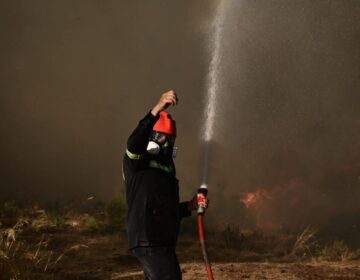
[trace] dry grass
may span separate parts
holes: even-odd
[[[28,224],[28,222],[24,220],[19,220],[12,228],[2,229],[0,232],[0,272],[4,280],[5,279],[28,279],[30,271],[39,272],[47,272],[47,270],[56,266],[61,261],[63,254],[56,253],[51,250],[46,249],[48,245],[49,241],[44,235],[42,235],[40,241],[33,244],[25,242],[26,241],[17,238]]]
[[[45,210],[37,208],[30,211],[18,211],[12,203],[9,207],[12,219],[17,218],[17,223],[11,222],[12,226],[0,227],[0,279],[26,280],[37,279],[51,280],[72,279],[143,279],[140,264],[128,253],[126,238],[122,232],[116,234],[98,229],[107,225],[104,216],[70,212],[62,214],[58,212],[49,214]],[[335,241],[321,246],[315,229],[306,228],[299,234],[285,234],[281,232],[270,234],[265,234],[259,231],[243,231],[238,227],[229,225],[219,230],[208,230],[207,240],[209,255],[214,264],[215,279],[284,279],[360,279],[359,264],[360,250],[353,251],[342,241]],[[185,280],[205,279],[203,264],[197,233],[190,230],[180,236],[178,244],[178,255],[181,262]]]
[[[309,256],[313,258],[314,256],[312,252],[312,248],[313,248],[317,245],[317,241],[315,238],[317,231],[308,227],[303,230],[303,231],[296,239],[291,251],[290,255],[292,256],[296,256],[304,258],[309,257]]]
[[[347,261],[354,257],[355,257],[356,252],[351,252],[351,251],[347,245],[342,241],[334,241],[334,242],[330,244],[325,246],[320,250],[319,259],[329,261]]]

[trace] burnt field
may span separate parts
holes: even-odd
[[[122,200],[118,199],[108,204],[94,203],[87,209],[74,210],[67,207],[61,210],[45,210],[36,205],[29,208],[20,208],[12,202],[3,204],[1,208],[0,271],[0,279],[135,279],[142,279],[141,267],[135,258],[128,252],[124,223],[125,208]],[[348,246],[344,241],[338,240],[323,241],[315,229],[307,228],[297,233],[289,233],[281,232],[265,233],[258,230],[244,230],[236,226],[228,225],[221,228],[209,227],[207,233],[208,251],[213,264],[215,279],[360,279],[360,250]],[[187,219],[183,225],[177,248],[184,279],[206,279],[200,248],[197,237],[195,219]]]

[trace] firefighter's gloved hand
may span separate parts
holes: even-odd
[[[191,211],[197,211],[198,207],[198,194],[194,194],[196,195],[188,202],[188,210]],[[205,199],[205,203],[204,208],[208,208],[209,206],[210,199],[209,201],[209,199]]]
[[[178,104],[178,99],[175,91],[174,90],[170,90],[170,91],[163,93],[156,105],[155,105],[151,111],[152,115],[157,116],[159,112],[163,111],[164,110],[171,105],[174,106]]]

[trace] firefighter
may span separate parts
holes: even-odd
[[[177,94],[172,90],[163,94],[157,103],[152,109],[139,123],[128,139],[126,152],[123,161],[123,170],[126,189],[126,199],[128,207],[127,225],[129,248],[142,265],[144,271],[145,279],[152,280],[175,280],[182,279],[181,272],[175,250],[181,219],[190,216],[192,211],[197,210],[197,199],[195,195],[191,201],[179,203],[179,187],[173,158],[175,150],[174,146],[176,135],[176,123],[164,109],[178,104]]]

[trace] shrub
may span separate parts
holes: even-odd
[[[126,226],[126,222],[127,208],[124,194],[120,193],[117,197],[110,201],[106,208],[106,212],[109,220],[108,229],[109,231],[114,232],[122,232],[125,230]]]
[[[103,228],[103,227],[99,221],[95,218],[91,216],[88,216],[82,221],[82,225],[85,230],[93,233],[100,232]]]
[[[220,237],[222,240],[226,248],[240,248],[242,244],[244,238],[242,234],[241,235],[240,227],[237,225],[232,225],[228,224],[220,233]]]
[[[46,213],[48,214],[47,215],[48,221],[57,227],[64,225],[65,220],[64,219],[62,215],[59,212],[55,211],[50,211]]]
[[[17,206],[14,201],[9,201],[11,202],[5,202],[0,208],[0,218],[1,220],[3,225],[7,227],[11,227],[15,225],[17,223],[18,219],[23,217],[24,215],[25,217],[25,209],[22,209]]]
[[[342,241],[335,241],[331,244],[326,246],[320,251],[320,255],[319,256],[322,260],[333,261],[342,261],[347,260],[350,258],[351,254],[349,247]]]

